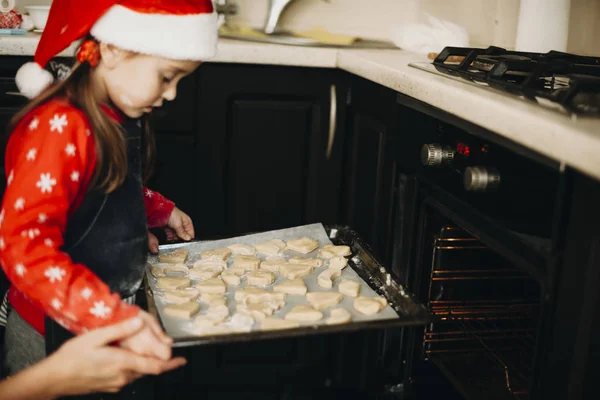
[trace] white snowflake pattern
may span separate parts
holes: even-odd
[[[15,210],[19,211],[24,209],[25,201],[26,200],[21,197],[19,197],[15,202],[14,206]]]
[[[98,301],[100,302],[94,302],[94,307],[89,310],[91,314],[97,317],[97,318],[101,318],[103,319],[107,317],[110,313],[111,312],[111,308],[107,307],[103,301]]]
[[[29,130],[31,130],[32,131],[37,129],[39,125],[39,121],[37,117],[33,117],[35,118],[30,122],[29,126]]]
[[[62,278],[66,273],[67,272],[59,267],[50,267],[45,271],[45,275],[50,281],[50,283],[54,283],[56,281],[62,281]]]
[[[54,244],[54,243],[51,238],[47,238],[44,240],[44,244],[48,247],[52,247]]]
[[[70,176],[70,177],[73,182],[77,182],[79,181],[80,173],[77,171],[73,171]]]
[[[26,156],[26,159],[29,161],[34,161],[36,157],[37,153],[37,150],[34,148],[33,148],[29,150]]]
[[[38,223],[42,224],[46,222],[48,218],[46,214],[44,213],[40,213],[38,216]]]
[[[54,320],[65,329],[69,330],[71,326],[69,322],[63,319],[59,318],[55,318]],[[59,305],[57,309],[58,310],[62,305]],[[58,305],[61,302],[56,299],[55,300],[59,302]]]
[[[30,237],[28,238],[33,239],[36,237],[40,235],[40,230],[36,228],[34,229],[25,230],[22,232],[22,236],[25,237]]]
[[[93,292],[89,287],[85,287],[81,292],[81,296],[88,301],[93,294]]]
[[[0,212],[0,227],[1,227],[4,220],[5,212],[3,208]]]
[[[146,188],[145,195],[146,197],[150,198],[152,197],[154,193],[151,190],[147,189]]]
[[[53,118],[49,121],[51,128],[51,132],[56,131],[58,131],[60,135],[61,134],[63,133],[63,128],[67,126],[68,126],[68,122],[66,114],[61,115],[55,114]]]
[[[52,307],[57,310],[60,310],[62,307],[62,303],[59,299],[55,298],[51,301],[51,303]]]
[[[91,131],[88,129],[87,128],[85,132],[86,136],[90,136],[91,135]]]
[[[6,246],[4,239],[0,237],[0,250],[5,250]]]
[[[51,193],[53,189],[53,186],[55,186],[57,182],[56,179],[52,178],[50,174],[51,173],[43,173],[40,175],[40,179],[36,184],[36,186],[40,189],[42,193],[47,193],[45,192]]]
[[[69,156],[71,157],[75,156],[76,150],[76,146],[72,143],[68,143],[65,149],[65,153]]]
[[[14,170],[11,170],[11,171],[7,179],[7,185],[10,185],[12,182],[14,178]]]
[[[22,277],[24,276],[24,275],[27,271],[23,264],[21,263],[20,263],[15,266],[15,268],[16,274]]]

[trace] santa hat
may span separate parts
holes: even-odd
[[[211,0],[96,0],[92,1],[78,0],[54,0],[50,10],[48,20],[34,56],[34,62],[23,65],[17,73],[16,82],[22,94],[30,98],[36,96],[53,83],[53,75],[43,68],[51,59],[75,42],[90,33],[98,40],[124,49],[149,55],[178,60],[189,60],[202,61],[215,56],[218,33],[218,24]]]

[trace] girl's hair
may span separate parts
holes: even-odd
[[[127,150],[125,136],[123,128],[105,113],[94,98],[92,91],[92,69],[88,63],[81,63],[77,62],[73,67],[69,76],[64,80],[53,85],[31,101],[12,118],[8,126],[8,132],[12,132],[23,119],[31,112],[38,107],[57,97],[63,98],[75,107],[79,109],[87,116],[95,141],[96,155],[97,159],[93,178],[90,185],[90,189],[99,189],[106,193],[112,192],[124,182],[128,170]],[[142,139],[143,149],[143,178],[145,182],[151,176],[155,150],[155,140],[151,130],[150,117],[146,115],[143,119]]]

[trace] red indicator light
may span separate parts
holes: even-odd
[[[462,155],[468,157],[470,154],[470,148],[469,146],[464,144],[465,143],[458,143],[457,146],[457,152]]]

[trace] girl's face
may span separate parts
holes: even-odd
[[[153,108],[162,106],[164,101],[171,101],[175,99],[177,94],[177,85],[181,79],[193,72],[201,63],[196,61],[177,61],[151,56],[127,53],[112,47],[107,55],[103,54],[97,72],[101,80],[104,91],[109,100],[126,115],[131,118],[139,118],[145,113],[149,113]]]

